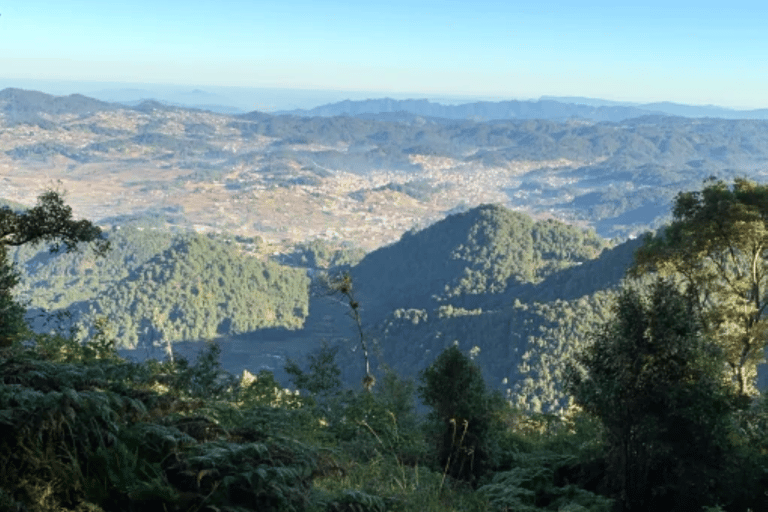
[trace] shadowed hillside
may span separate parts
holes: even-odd
[[[539,410],[562,406],[562,376],[570,357],[599,323],[605,320],[615,289],[621,282],[639,241],[631,241],[612,248],[592,232],[551,220],[535,221],[526,215],[497,206],[485,205],[447,218],[420,231],[407,233],[396,243],[370,253],[350,271],[366,337],[372,345],[374,366],[382,363],[405,375],[414,375],[447,346],[456,343],[464,350],[474,349],[475,356],[492,386],[515,394],[521,406]],[[347,333],[341,354],[346,382],[355,383],[362,377],[362,356],[352,320],[347,316],[348,306],[336,297],[314,297],[307,329],[330,338]]]
[[[360,301],[373,313],[369,315],[370,321],[376,321],[387,311],[397,308],[420,308],[437,305],[447,301],[470,304],[478,300],[475,296],[503,293],[509,287],[540,281],[553,272],[596,257],[606,245],[604,241],[593,233],[555,221],[533,221],[529,216],[494,205],[485,205],[463,213],[452,215],[421,231],[407,233],[396,243],[370,253],[350,271],[357,286]]]

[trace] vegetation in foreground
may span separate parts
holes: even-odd
[[[16,345],[2,350],[0,396],[0,510],[147,511],[249,510],[370,511],[428,511],[649,510],[702,510],[704,505],[729,510],[764,510],[768,437],[768,411],[763,398],[740,410],[731,405],[728,386],[714,378],[713,363],[720,355],[703,341],[688,345],[690,321],[677,310],[651,337],[603,337],[585,358],[586,374],[572,384],[583,410],[563,417],[518,413],[486,387],[475,363],[454,346],[444,351],[422,374],[417,384],[386,372],[372,391],[340,389],[332,347],[326,347],[304,368],[294,365],[294,383],[303,388],[300,394],[285,390],[266,372],[237,379],[220,369],[217,344],[213,344],[192,364],[182,358],[137,364],[116,357],[110,340],[83,346],[64,337],[39,337],[34,347]],[[685,306],[679,295],[661,285],[648,300],[629,292],[617,307],[618,320],[605,332],[616,332],[632,311],[655,321],[668,305]],[[659,358],[654,349],[670,333],[677,337],[669,350],[687,357]],[[620,349],[636,343],[646,347],[635,367]],[[431,409],[425,417],[417,412],[416,395]],[[454,395],[440,392],[453,384]]]
[[[2,439],[0,507],[7,510],[375,510],[522,510],[560,510],[566,503],[574,510],[609,510],[610,499],[574,485],[565,473],[577,474],[579,461],[598,454],[597,425],[580,417],[570,421],[519,416],[491,397],[471,360],[454,348],[442,355],[476,383],[455,403],[436,408],[428,423],[415,412],[415,384],[386,373],[373,392],[341,390],[333,379],[333,356],[321,355],[306,372],[299,369],[295,379],[318,389],[314,395],[296,395],[282,389],[267,372],[239,381],[221,370],[217,360],[218,346],[214,343],[193,365],[178,357],[172,362],[135,364],[115,357],[110,345],[84,346],[61,339],[40,339],[34,347],[14,346],[3,350],[0,401]],[[421,395],[435,394],[436,374],[447,368],[439,361],[423,374]],[[459,412],[470,402],[475,410],[467,421],[446,417]],[[483,449],[494,446],[493,456]]]
[[[669,277],[639,282],[621,292],[610,317],[573,364],[566,384],[575,402],[566,415],[536,415],[516,410],[487,387],[473,356],[450,345],[419,374],[418,383],[402,379],[390,370],[357,390],[342,390],[333,347],[325,346],[304,368],[293,362],[287,370],[300,394],[285,390],[268,372],[236,378],[220,369],[218,345],[212,343],[194,364],[178,356],[139,364],[118,358],[114,341],[103,322],[94,326],[96,334],[87,345],[60,334],[34,335],[18,323],[18,308],[8,307],[3,315],[5,335],[0,361],[0,509],[19,511],[71,510],[76,511],[196,511],[295,510],[326,511],[491,510],[506,511],[765,510],[768,461],[768,407],[763,396],[748,394],[752,353],[734,373],[731,337],[721,338],[711,319],[727,317],[730,303],[701,303],[692,284],[670,272]],[[719,229],[748,227],[749,240],[756,241],[762,216],[750,214],[756,206],[734,195],[718,200],[729,215],[719,215]],[[709,287],[733,277],[703,265]],[[6,224],[17,231],[27,225],[15,222],[26,215],[4,210]],[[744,251],[737,245],[707,245],[707,253]],[[101,233],[88,229],[73,236],[97,242]],[[753,324],[747,323],[740,339],[755,343]],[[59,231],[42,230],[44,242],[63,238]],[[764,187],[749,187],[750,196],[768,194]],[[422,416],[416,405],[416,396],[430,412]],[[357,310],[351,293],[340,290]],[[63,227],[72,221],[64,209]]]

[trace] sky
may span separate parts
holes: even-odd
[[[370,91],[376,94],[421,97],[453,96],[492,99],[533,99],[543,96],[576,96],[642,103],[661,101],[745,108],[768,108],[768,1],[679,1],[453,0],[312,0],[204,0],[134,0],[114,3],[101,0],[0,0],[0,88],[16,80],[52,80],[299,89],[303,90]]]

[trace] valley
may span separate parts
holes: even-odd
[[[194,354],[194,344],[217,338],[223,344],[222,361],[230,370],[269,368],[279,376],[287,357],[298,360],[327,341],[342,347],[338,355],[348,386],[360,381],[360,343],[344,303],[320,285],[322,275],[351,274],[375,365],[391,367],[412,378],[441,350],[452,343],[474,353],[490,384],[531,410],[554,411],[563,406],[562,374],[569,359],[607,315],[641,233],[663,226],[676,193],[699,188],[706,177],[764,179],[768,170],[768,121],[652,116],[605,121],[582,118],[470,120],[366,113],[329,116],[271,115],[258,112],[230,115],[147,102],[130,106],[102,102],[81,96],[56,97],[10,88],[0,93],[0,195],[9,206],[30,205],[46,187],[61,190],[76,216],[90,219],[107,230],[114,251],[103,260],[90,253],[49,255],[41,248],[22,248],[12,255],[23,276],[16,292],[29,306],[36,330],[49,329],[41,318],[58,313],[87,340],[98,317],[107,319],[120,348],[136,357],[161,356],[170,344]]]

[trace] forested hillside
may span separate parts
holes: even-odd
[[[78,323],[88,329],[98,318],[105,317],[120,347],[138,347],[165,342],[206,340],[227,334],[239,334],[269,327],[300,328],[308,312],[308,280],[305,270],[284,266],[245,252],[245,244],[193,234],[172,234],[156,230],[129,228],[111,230],[109,236],[113,249],[106,258],[97,257],[87,249],[79,253],[52,255],[29,248],[22,249],[14,256],[18,265],[25,273],[18,290],[21,299],[27,298],[36,310],[65,313],[69,322]],[[43,328],[42,317],[37,326]]]
[[[502,390],[521,407],[537,410],[557,410],[564,404],[563,371],[574,353],[582,347],[595,327],[606,319],[616,290],[632,260],[638,241],[632,241],[613,247],[592,232],[551,220],[535,221],[528,216],[497,206],[487,205],[449,217],[421,231],[406,233],[399,242],[372,252],[349,271],[364,328],[372,347],[374,366],[382,363],[405,375],[415,375],[437,353],[456,342],[462,350],[474,350],[474,357],[492,386]],[[362,359],[354,327],[344,303],[321,295],[313,299],[307,330],[322,334],[346,332],[345,350],[340,353],[347,382],[358,382],[363,374]]]
[[[0,239],[4,316],[0,350],[0,509],[18,512],[167,510],[366,511],[559,511],[660,510],[676,512],[766,510],[768,404],[755,383],[756,367],[765,354],[763,302],[768,281],[768,262],[763,258],[768,188],[743,179],[730,184],[711,179],[702,191],[677,195],[674,221],[662,233],[612,246],[590,231],[487,204],[452,216],[358,259],[355,251],[310,241],[289,253],[269,256],[260,239],[159,231],[145,225],[103,231],[88,221],[76,221],[55,192],[44,194],[33,209],[0,209],[5,234]],[[280,383],[270,371],[228,373],[219,360],[234,332],[254,334],[277,325],[301,334],[281,341],[307,345],[299,361],[287,361]],[[54,305],[93,334],[61,331],[31,333],[16,316],[24,314],[9,293],[17,284],[7,260],[8,248],[19,245],[12,258],[24,276],[17,291],[43,304]],[[117,355],[118,346],[166,343],[172,354],[164,360],[128,361]],[[213,337],[192,363],[173,347],[173,341]],[[51,252],[32,243],[53,244]],[[324,332],[332,343],[319,343]]]
[[[476,296],[499,294],[512,287],[539,282],[555,272],[594,258],[607,246],[606,242],[592,232],[551,220],[535,222],[530,216],[497,206],[487,205],[448,217],[423,230],[408,232],[396,243],[372,252],[350,271],[356,283],[360,301],[365,304],[372,321],[394,308],[431,307],[448,302],[456,306],[471,305],[479,300]]]
[[[475,357],[493,387],[515,394],[527,406],[545,409],[561,405],[561,370],[595,323],[603,320],[614,288],[620,283],[637,242],[630,242],[613,247],[593,232],[552,220],[534,221],[530,216],[498,206],[487,205],[449,216],[422,230],[408,232],[396,243],[371,252],[357,263],[359,252],[316,241],[300,245],[290,254],[266,256],[264,243],[257,239],[166,232],[149,223],[128,225],[108,231],[112,249],[105,257],[98,257],[89,247],[74,253],[50,253],[38,247],[22,247],[12,255],[23,277],[16,291],[19,298],[29,301],[31,319],[37,330],[80,326],[84,337],[91,335],[97,319],[106,319],[109,332],[121,348],[151,347],[171,342],[199,341],[237,334],[258,336],[266,328],[292,329],[292,343],[302,343],[304,352],[318,348],[322,339],[341,344],[340,358],[346,383],[358,383],[362,367],[357,338],[347,305],[322,289],[322,271],[332,275],[349,268],[365,334],[370,338],[374,369],[385,363],[404,375],[415,375],[434,355],[455,342],[464,349],[480,348]],[[311,288],[308,270],[317,276]]]

